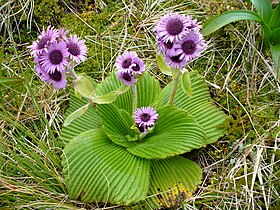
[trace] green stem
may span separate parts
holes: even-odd
[[[173,80],[174,82],[173,87],[169,100],[169,105],[172,106],[173,104],[173,103],[176,93],[179,81],[179,76],[180,78],[181,72],[178,70],[177,69],[176,73],[173,74]]]
[[[132,114],[133,114],[137,107],[137,87],[138,86],[134,85],[132,87],[132,93],[133,101]]]

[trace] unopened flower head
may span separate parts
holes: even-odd
[[[138,127],[138,128],[142,128],[142,130],[147,130],[145,129],[150,128],[154,126],[156,121],[157,121],[158,117],[158,115],[155,109],[151,107],[140,107],[142,108],[137,108],[134,112],[133,116],[135,120],[135,122]]]
[[[70,35],[70,37],[67,42],[67,45],[68,51],[70,54],[70,58],[76,62],[78,65],[80,62],[84,62],[86,59],[87,52],[87,48],[84,40],[79,40],[79,38],[75,35]]]

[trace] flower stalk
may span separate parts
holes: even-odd
[[[132,95],[133,99],[132,106],[132,114],[133,114],[137,107],[137,88],[136,84],[132,86]]]
[[[181,74],[181,71],[177,70],[173,71],[172,70],[173,79],[174,83],[172,89],[171,96],[170,94],[169,103],[168,101],[169,106],[172,106],[173,104],[177,89],[179,81],[179,78]]]

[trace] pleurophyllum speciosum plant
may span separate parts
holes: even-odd
[[[128,51],[116,58],[116,71],[98,84],[88,77],[75,74],[74,66],[85,59],[87,52],[84,41],[73,35],[68,36],[68,31],[62,29],[58,30],[48,27],[30,47],[35,58],[37,74],[44,80],[52,84],[57,88],[63,88],[66,84],[66,75],[73,76],[74,90],[71,94],[70,106],[66,113],[61,138],[66,143],[62,157],[63,171],[70,199],[79,199],[85,202],[98,202],[115,204],[130,205],[138,203],[148,204],[150,208],[156,209],[162,206],[170,206],[178,204],[193,193],[202,178],[202,171],[196,163],[179,155],[215,142],[223,133],[222,125],[226,120],[226,115],[211,104],[211,100],[208,89],[203,78],[195,72],[188,72],[183,68],[193,60],[199,57],[206,47],[206,43],[200,32],[200,24],[189,16],[169,13],[159,20],[155,28],[159,52],[157,59],[158,67],[165,73],[173,76],[173,81],[162,89],[158,81],[147,72],[143,60],[134,52]]]

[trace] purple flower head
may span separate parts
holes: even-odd
[[[64,28],[60,28],[58,31],[59,38],[65,41],[67,41],[68,40],[67,35],[69,32],[68,30]]]
[[[123,54],[118,56],[116,60],[116,66],[119,71],[124,71],[122,70],[129,71],[129,69],[132,63],[134,58],[139,56],[134,52],[126,52]]]
[[[27,47],[30,48],[32,50],[31,55],[35,56],[41,53],[46,50],[47,45],[55,41],[57,37],[59,37],[58,31],[55,29],[54,28],[54,27],[49,26],[48,25],[47,30],[43,30],[39,36],[37,41],[33,42],[31,46]]]
[[[65,88],[67,82],[65,73],[63,70],[62,72],[57,70],[53,71],[55,72],[50,72],[42,71],[40,77],[42,80],[50,84],[53,84],[54,87],[58,89]]]
[[[198,19],[192,19],[190,16],[190,22],[188,26],[187,27],[187,28],[189,31],[200,32],[200,31],[202,28],[201,24],[196,20]]]
[[[157,36],[162,38],[162,41],[165,42],[169,41],[172,42],[177,41],[183,38],[184,36],[188,31],[187,26],[191,25],[190,24],[190,19],[189,17],[184,15],[180,15],[176,13],[167,13],[169,14],[163,16],[158,22],[156,28]]]
[[[132,74],[139,74],[141,75],[145,70],[145,65],[143,61],[143,60],[138,57],[134,57],[133,61],[132,59],[132,64],[130,65],[129,70]]]
[[[40,63],[44,69],[48,72],[54,73],[55,71],[56,70],[61,72],[65,70],[65,66],[69,65],[68,64],[68,59],[69,53],[66,47],[66,43],[64,41],[60,41],[60,42],[55,41],[48,46],[48,50],[43,52],[42,54],[39,58]]]
[[[163,41],[161,37],[157,37],[157,42],[160,53],[164,53],[163,54],[165,53],[170,54],[168,53],[172,53],[176,52],[174,50],[174,42],[169,41],[169,40],[165,42]]]
[[[196,32],[189,32],[184,38],[177,43],[179,44],[175,46],[176,52],[177,54],[181,54],[181,55],[180,59],[184,59],[188,62],[192,61],[195,58],[199,57],[204,50],[205,50],[207,45],[206,45],[205,41],[200,33]]]
[[[182,69],[187,65],[187,61],[183,56],[182,58],[181,54],[165,54],[164,57],[164,59],[167,64],[168,65],[172,68],[181,70]]]
[[[70,54],[70,58],[73,59],[78,65],[80,62],[84,62],[86,59],[87,52],[87,48],[84,40],[79,40],[79,39],[76,35],[72,35],[71,33],[69,40],[68,38],[67,45],[68,51]]]
[[[140,131],[143,132],[140,130],[144,130],[144,131],[148,128],[153,127],[158,118],[158,115],[155,109],[151,107],[140,107],[142,108],[137,108],[134,112],[133,116],[135,120],[135,122]]]
[[[124,83],[128,86],[131,86],[136,83],[136,79],[134,75],[130,72],[125,70],[119,70],[117,73],[117,75],[118,79]]]

